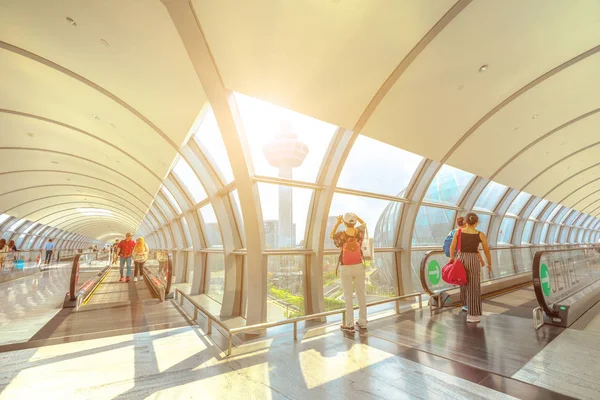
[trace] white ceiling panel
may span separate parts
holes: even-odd
[[[386,79],[408,53],[446,12],[454,5],[455,0],[423,1],[365,0],[324,1],[320,0],[298,1],[266,0],[243,2],[232,0],[193,0],[194,7],[225,85],[229,88],[346,128],[351,129]]]

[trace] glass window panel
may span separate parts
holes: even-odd
[[[588,230],[586,230],[584,235],[583,242],[584,243],[589,243],[590,241],[592,231]]]
[[[191,235],[188,223],[187,222],[185,217],[183,218],[181,218],[181,223],[185,237],[187,243],[187,247],[193,247],[193,244]]]
[[[542,199],[537,205],[534,209],[530,216],[531,218],[538,219],[539,217],[539,215],[547,204],[548,202],[548,200]]]
[[[244,224],[243,215],[241,211],[241,205],[239,195],[236,189],[230,193],[230,194],[233,199],[233,203],[232,206],[237,209],[237,214],[239,217],[239,233],[241,237],[243,243],[245,243],[245,235]]]
[[[531,243],[531,239],[535,222],[533,221],[527,221],[525,225],[522,238],[522,244]]]
[[[488,214],[480,214],[482,213],[478,214],[479,222],[477,226],[477,230],[481,231],[487,235],[491,218],[492,217]]]
[[[559,226],[554,224],[551,224],[548,232],[547,243],[552,244],[558,243],[559,230]]]
[[[573,228],[570,231],[568,241],[570,243],[576,243],[577,239],[577,236],[579,232],[579,229]]]
[[[220,228],[217,219],[216,215],[213,208],[210,203],[199,210],[199,214],[204,223],[205,231],[205,239],[209,247],[217,247],[219,248],[223,246]]]
[[[8,231],[3,233],[2,238],[6,240],[6,241],[10,240],[10,239],[14,233],[15,232]]]
[[[531,195],[525,192],[520,192],[516,198],[513,201],[510,206],[507,212],[515,215],[519,215],[527,202],[531,197]]]
[[[1,214],[0,217],[0,225],[1,225],[7,220],[10,218],[11,218],[11,216],[6,214]]]
[[[160,225],[161,226],[167,223],[167,221],[164,217],[162,213],[160,212],[159,207],[156,203],[156,197],[154,203],[151,207],[152,212],[155,217]]]
[[[569,208],[565,207],[563,207],[556,217],[556,222],[559,223],[563,223],[567,215],[567,214],[570,210]]]
[[[442,245],[449,232],[454,228],[454,221],[455,211],[444,209],[431,207],[421,206],[416,218],[414,232],[412,242],[412,246],[423,246]]]
[[[395,257],[394,253],[389,253],[375,253],[375,259],[365,261],[366,275],[366,289],[367,301],[371,302],[390,297],[396,296],[396,289],[397,279]],[[328,255],[324,256],[323,274],[325,307],[325,311],[341,309],[345,306],[339,273],[337,277],[335,271],[338,259],[338,255]],[[358,304],[354,296],[353,301],[355,305]]]
[[[573,211],[565,218],[564,223],[564,224],[569,225],[571,225],[575,219],[575,218],[581,213],[577,211]]]
[[[452,205],[457,205],[461,195],[471,181],[474,175],[448,165],[443,165],[434,178],[425,195],[424,200],[428,202]]]
[[[22,234],[18,236],[19,237],[15,239],[15,244],[17,248],[17,249],[21,250],[21,246],[23,242],[27,235],[26,234]]]
[[[175,218],[175,214],[173,210],[162,197],[163,196],[156,196],[154,200],[155,202],[166,217],[168,221],[165,221],[165,223]]]
[[[266,249],[275,249],[304,247],[304,236],[307,217],[313,190],[280,185],[275,185],[259,182],[258,185],[264,224],[265,244]]]
[[[207,271],[209,275],[207,280],[208,286],[207,295],[217,302],[222,303],[223,299],[224,289],[224,255],[222,254],[209,253],[207,256],[207,261],[208,267]]]
[[[325,245],[326,248],[336,248],[329,236],[335,224],[338,216],[348,212],[354,212],[359,217],[365,221],[370,239],[372,238],[375,248],[388,247],[395,247],[394,239],[398,223],[402,209],[402,203],[366,197],[335,193],[332,202],[327,223]],[[343,229],[343,224],[339,229]]]
[[[580,227],[581,227],[584,222],[588,216],[588,215],[584,213],[580,213],[576,219],[575,224],[575,226]]]
[[[184,243],[182,233],[182,229],[179,220],[176,220],[171,223],[171,230],[173,234],[178,250],[179,249],[185,248],[185,244]]]
[[[543,225],[540,237],[540,243],[549,243],[546,238],[549,228],[550,224],[546,223],[543,224],[545,225]]]
[[[391,145],[386,144],[365,136],[359,135],[353,146],[348,158],[342,170],[338,183],[338,187],[358,190],[393,196],[404,197],[408,185],[423,158],[419,156]]]
[[[560,227],[558,228],[559,236],[558,242],[561,243],[566,243],[567,241],[569,229],[566,227]]]
[[[554,220],[554,218],[559,211],[563,208],[561,205],[557,205],[552,211],[547,218],[546,221],[550,222]]]
[[[582,243],[583,239],[583,238],[585,231],[584,229],[580,229],[578,233],[577,239],[577,243]]]
[[[477,200],[475,207],[485,210],[494,211],[502,197],[507,192],[507,187],[501,184],[491,181],[486,187],[481,194]]]
[[[211,163],[221,174],[224,180],[224,184],[228,184],[234,180],[233,174],[227,151],[219,128],[213,111],[211,107],[207,105],[208,109],[204,116],[196,133],[194,139],[199,145]]]
[[[503,218],[500,228],[498,238],[498,242],[501,243],[510,244],[513,230],[514,229],[516,220],[512,218]]]
[[[271,256],[268,256],[268,273],[267,282],[269,295],[267,299],[268,304],[267,311],[267,317],[268,321],[276,321],[305,315],[304,283],[304,264],[305,256],[299,255]]]
[[[338,127],[301,114],[251,97],[235,93],[236,100],[250,149],[255,171],[257,175],[276,176],[303,181],[315,182],[321,165],[330,142]]]
[[[192,196],[192,198],[196,204],[197,203],[205,199],[207,195],[200,181],[188,163],[184,159],[180,158],[173,169],[173,171],[187,189],[188,193]]]
[[[171,206],[176,210],[178,214],[182,214],[182,210],[172,193],[164,186],[161,186],[161,191]]]
[[[28,222],[25,220],[18,220],[10,226],[10,227],[6,230],[15,232],[18,228],[26,222]]]

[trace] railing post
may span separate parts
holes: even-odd
[[[194,319],[192,319],[196,322],[197,322],[198,316],[198,310],[195,306],[194,308]]]
[[[346,311],[344,311],[346,310],[342,311],[342,325],[345,325],[346,317]]]
[[[229,356],[231,355],[232,345],[232,335],[233,334],[229,333],[228,340],[228,351],[227,355]]]
[[[418,297],[419,299],[419,308],[422,309],[422,293],[419,293]]]
[[[398,298],[395,302],[395,310],[396,314],[399,314],[400,312],[400,307]]]
[[[208,335],[212,334],[212,319],[211,317],[207,315],[207,333]]]
[[[294,332],[294,341],[297,341],[297,323],[295,320],[293,324]]]

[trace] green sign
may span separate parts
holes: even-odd
[[[441,269],[440,265],[437,260],[432,260],[428,265],[428,276],[430,281],[432,285],[436,285],[440,282],[441,278]]]
[[[541,284],[543,292],[546,297],[550,296],[551,292],[551,285],[550,276],[547,265],[546,264],[542,264],[540,268],[540,276]]]

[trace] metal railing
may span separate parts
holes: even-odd
[[[41,270],[42,256],[42,252],[38,250],[22,250],[18,251],[4,252],[0,253],[0,275],[9,275],[13,273],[18,272],[35,269],[36,270]]]
[[[194,308],[194,312],[193,321],[196,322],[198,315],[198,311],[202,312],[207,318],[207,334],[212,334],[212,324],[215,323],[225,331],[228,337],[228,343],[227,356],[231,355],[233,336],[239,334],[251,332],[285,325],[293,324],[293,330],[294,340],[297,341],[297,324],[300,322],[322,318],[333,315],[342,314],[342,320],[345,321],[346,313],[346,309],[335,310],[278,321],[258,324],[235,328],[229,328],[215,316],[191,298],[191,296],[176,288],[175,291],[175,301],[179,301],[179,305],[182,306],[185,298]],[[366,308],[392,302],[395,302],[395,309],[396,313],[400,313],[400,301],[412,297],[418,297],[419,301],[419,308],[422,309],[422,293],[417,292],[409,294],[368,303]],[[358,309],[358,306],[353,306],[354,310]]]

